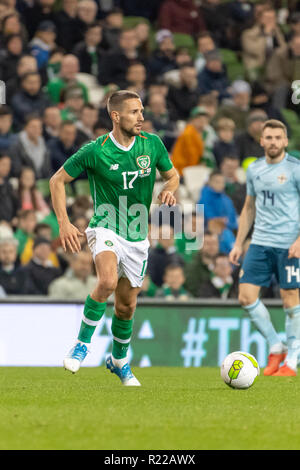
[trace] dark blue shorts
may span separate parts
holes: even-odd
[[[291,289],[300,288],[300,260],[297,258],[288,259],[288,249],[275,248],[273,247],[250,244],[249,248],[242,264],[239,282],[242,283],[247,283],[264,287],[269,287],[271,282],[272,275],[274,274],[279,284],[280,288],[285,289]]]

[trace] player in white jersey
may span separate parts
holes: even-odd
[[[269,347],[268,364],[264,371],[264,375],[287,376],[295,376],[297,372],[297,365],[300,352],[300,302],[299,298],[300,276],[300,236],[300,161],[288,155],[285,150],[288,144],[287,131],[283,123],[276,120],[269,120],[264,123],[261,139],[261,144],[265,151],[265,156],[258,159],[250,165],[247,171],[247,195],[240,219],[238,232],[235,244],[229,256],[232,263],[238,266],[242,251],[243,244],[254,222],[254,230],[249,248],[247,252],[240,271],[239,298],[240,303],[247,312],[256,327],[266,339]],[[286,324],[287,346],[282,343],[271,321],[269,313],[259,297],[261,286],[269,286],[273,275],[275,275],[280,287],[280,292],[286,317]]]

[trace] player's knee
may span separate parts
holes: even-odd
[[[243,292],[239,292],[239,294],[238,299],[241,306],[245,307],[249,305],[252,305],[257,299],[257,297],[255,297],[248,293],[241,291]]]
[[[128,302],[117,302],[115,305],[115,309],[117,313],[118,317],[119,317],[125,320],[128,320],[132,318],[134,314],[136,307],[136,301],[130,301]]]
[[[109,297],[115,290],[116,289],[118,280],[113,278],[111,278],[101,279],[98,283],[97,287],[97,291],[106,297]]]
[[[289,309],[294,307],[295,306],[299,305],[299,296],[298,289],[296,290],[293,289],[289,290],[285,290],[282,294],[283,306],[285,309]]]

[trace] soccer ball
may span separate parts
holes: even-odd
[[[252,386],[255,380],[260,373],[260,369],[257,361],[253,355],[241,351],[237,351],[230,354],[225,358],[221,366],[221,376],[225,383],[229,386],[236,389],[246,389]]]

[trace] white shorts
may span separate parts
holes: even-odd
[[[104,251],[111,251],[115,253],[117,257],[118,267],[118,274],[119,278],[124,277],[128,278],[132,287],[141,287],[146,272],[148,256],[148,251],[150,244],[148,238],[142,241],[135,242],[131,242],[121,237],[111,230],[101,227],[92,228],[88,227],[85,232],[87,237],[88,244],[94,260],[98,254]]]

